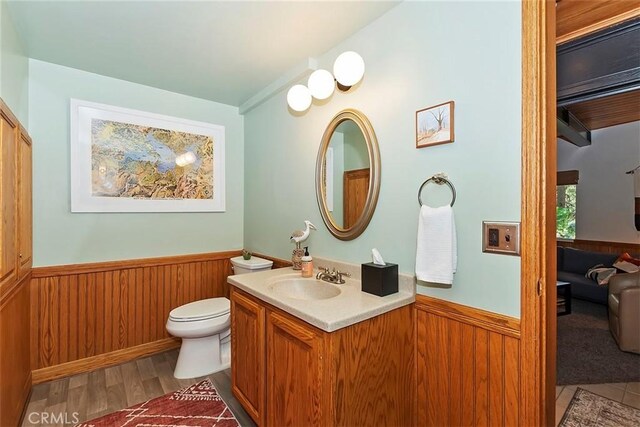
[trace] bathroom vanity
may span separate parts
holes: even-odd
[[[235,396],[258,425],[275,426],[298,426],[379,425],[381,419],[388,425],[416,425],[413,419],[415,400],[413,392],[414,328],[412,302],[416,296],[410,291],[379,297],[361,292],[359,280],[348,279],[346,285],[334,285],[314,279],[301,279],[299,273],[288,268],[246,275],[229,277],[231,289],[232,389]]]

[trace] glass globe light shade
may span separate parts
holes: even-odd
[[[338,56],[334,62],[333,71],[336,80],[341,84],[345,86],[352,86],[358,83],[363,77],[365,69],[365,65],[363,59],[358,53],[351,51],[347,51]]]
[[[308,79],[308,87],[311,94],[314,98],[321,100],[329,98],[333,94],[335,87],[335,83],[333,75],[327,70],[320,69],[313,72]]]
[[[290,108],[295,111],[302,112],[307,110],[310,106],[312,102],[311,94],[309,90],[306,86],[298,84],[290,88],[287,94],[287,102]]]

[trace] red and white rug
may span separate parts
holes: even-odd
[[[138,427],[146,426],[169,427],[181,426],[214,427],[236,427],[240,425],[209,379],[207,379],[181,390],[174,392],[78,425],[77,427]]]

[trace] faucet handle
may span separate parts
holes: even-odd
[[[335,275],[336,273],[338,283],[342,284],[345,283],[343,276],[350,277],[351,277],[351,274],[346,272],[341,272],[337,270],[336,269]]]

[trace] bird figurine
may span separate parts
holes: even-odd
[[[305,241],[309,237],[311,229],[316,230],[318,229],[309,221],[305,220],[305,230],[297,230],[292,233],[290,240],[296,243],[296,249],[301,249],[301,242]]]

